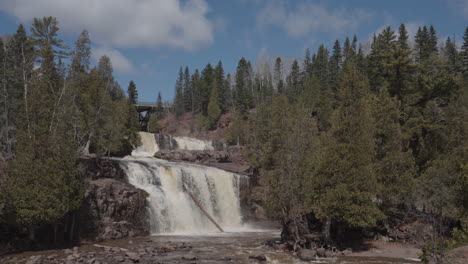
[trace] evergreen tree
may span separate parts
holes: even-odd
[[[213,84],[217,86],[218,91],[217,91],[219,98],[218,97],[219,105],[223,111],[221,112],[226,112],[228,108],[227,101],[228,93],[227,88],[225,85],[225,79],[223,66],[221,61],[220,60],[214,70],[214,80],[215,84]],[[210,93],[210,101],[212,95]]]
[[[413,180],[416,173],[413,158],[409,152],[404,152],[402,141],[402,134],[400,124],[400,113],[398,101],[395,97],[391,97],[387,90],[383,87],[379,92],[373,106],[374,118],[376,122],[375,129],[375,171],[382,190],[378,192],[378,196],[381,203],[381,210],[388,213],[394,213],[403,205],[409,205],[412,192]]]
[[[65,58],[70,54],[66,51],[70,48],[63,44],[63,40],[57,38],[58,32],[59,30],[57,18],[49,16],[50,17],[43,17],[42,19],[34,18],[33,25],[31,28],[31,36],[34,41],[34,44],[38,47],[38,51],[44,50],[44,48],[48,46],[52,47],[54,55],[58,58]],[[42,58],[45,55],[41,54]]]
[[[213,86],[214,78],[214,70],[211,64],[207,64],[203,70],[201,74],[199,85],[199,95],[201,108],[201,112],[203,116],[207,116],[209,100],[211,94],[211,90]]]
[[[430,46],[428,47],[428,51],[432,54],[433,53],[437,53],[438,51],[438,46],[437,48],[438,40],[437,34],[435,30],[435,29],[432,24],[429,29],[429,43],[426,45]]]
[[[328,69],[329,53],[325,46],[323,44],[319,46],[316,57],[313,64],[314,74],[318,79],[321,83],[322,89],[327,89],[329,86],[329,78],[328,73],[329,73]]]
[[[158,120],[162,119],[164,112],[164,108],[161,94],[159,91],[158,94],[156,104],[156,115],[158,119]]]
[[[461,54],[461,69],[465,76],[466,77],[468,73],[468,27],[466,27],[463,38],[463,43],[461,49],[460,56]]]
[[[459,55],[458,51],[454,42],[452,42],[450,37],[448,37],[445,44],[444,51],[444,55],[447,61],[449,71],[455,74],[458,72],[460,67],[459,62]]]
[[[192,108],[194,113],[200,113],[201,111],[201,102],[200,83],[200,76],[199,71],[197,68],[193,74],[192,73],[191,80],[192,90],[193,94],[192,101]]]
[[[136,86],[133,80],[132,79],[129,83],[127,91],[128,99],[130,104],[132,105],[136,105],[138,102],[138,92],[136,88]]]
[[[297,61],[298,60],[294,60],[291,66],[291,70],[287,80],[288,80],[287,85],[288,83],[287,90],[287,94],[289,98],[291,101],[295,101],[302,91],[301,79],[301,75],[299,65]]]
[[[219,118],[222,112],[221,106],[219,100],[220,100],[219,95],[218,81],[215,81],[211,91],[210,101],[208,105],[208,117],[209,129],[215,129]]]
[[[408,38],[409,40],[408,32],[407,32],[405,24],[401,24],[399,27],[398,32],[399,32],[398,41],[399,47],[405,50],[409,50]]]
[[[327,239],[330,233],[330,228],[334,225],[343,225],[351,227],[367,227],[374,226],[376,222],[382,215],[373,201],[377,193],[378,183],[372,164],[374,146],[373,134],[374,128],[368,98],[368,83],[366,77],[361,75],[354,64],[350,63],[345,65],[342,81],[338,92],[339,98],[339,105],[331,119],[332,127],[323,140],[315,162],[317,166],[313,166],[313,172],[310,177],[309,182],[312,190],[309,194],[310,202],[317,218],[322,220],[324,234]]]
[[[175,92],[174,107],[174,111],[177,117],[180,117],[184,112],[184,104],[183,87],[184,73],[183,75],[182,67],[180,67],[179,72],[179,73],[175,86]]]
[[[192,106],[193,102],[193,90],[192,85],[190,72],[188,66],[186,66],[184,72],[183,88],[184,104],[184,111],[187,112],[191,112],[193,111]]]
[[[340,44],[339,40],[336,40],[333,47],[333,52],[329,62],[329,71],[330,85],[333,91],[336,91],[338,88],[339,78],[342,59],[341,47]]]
[[[247,60],[245,58],[241,58],[238,64],[235,80],[235,86],[234,99],[236,110],[239,111],[242,116],[245,117],[250,107],[250,103],[252,99],[251,95],[250,84],[249,68]]]
[[[274,73],[273,77],[275,85],[276,91],[280,94],[284,92],[283,70],[283,69],[281,57],[277,57],[275,61]]]
[[[303,65],[303,69],[305,74],[304,78],[308,77],[306,76],[312,77],[313,71],[312,73],[312,68],[311,57],[309,48],[307,48],[305,54],[304,62]]]

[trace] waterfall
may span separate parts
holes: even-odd
[[[174,137],[179,149],[186,150],[214,150],[214,147],[212,141],[196,139],[197,138],[183,137]]]
[[[217,228],[206,217],[184,189],[184,184],[196,196],[206,210],[225,231],[239,231],[242,227],[242,222],[240,210],[239,191],[240,180],[243,176],[215,168],[189,163],[170,162],[150,157],[127,157],[120,163],[126,173],[129,183],[141,189],[145,190],[148,194],[151,229],[151,233],[164,233],[195,234],[217,232]]]
[[[155,135],[151,133],[145,132],[139,132],[142,144],[137,148],[132,151],[132,156],[139,156],[146,157],[150,156],[150,157],[154,156],[155,153],[159,151],[159,148],[157,143],[156,142]]]

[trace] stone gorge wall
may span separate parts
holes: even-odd
[[[81,238],[87,240],[105,240],[142,235],[147,235],[149,232],[149,226],[146,207],[147,203],[146,198],[148,194],[144,191],[136,188],[126,181],[124,172],[120,168],[118,161],[112,160],[103,160],[89,159],[84,161],[86,167],[88,178],[83,205],[80,212],[79,231]]]

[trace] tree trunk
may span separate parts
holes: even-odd
[[[331,221],[331,219],[329,218],[324,218],[322,222],[322,234],[326,241],[330,240]]]
[[[73,241],[73,237],[75,225],[75,213],[73,212],[71,213],[72,217],[72,220],[70,229],[69,238],[69,242],[72,243]]]

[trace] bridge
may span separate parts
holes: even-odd
[[[154,112],[158,111],[158,107],[156,104],[146,103],[138,103],[140,104],[135,104],[135,107],[138,114],[138,118],[141,131],[148,131],[148,125],[150,118],[151,114],[156,113]],[[171,108],[171,106],[167,104],[166,104],[162,106],[162,112],[165,113],[169,112]]]

